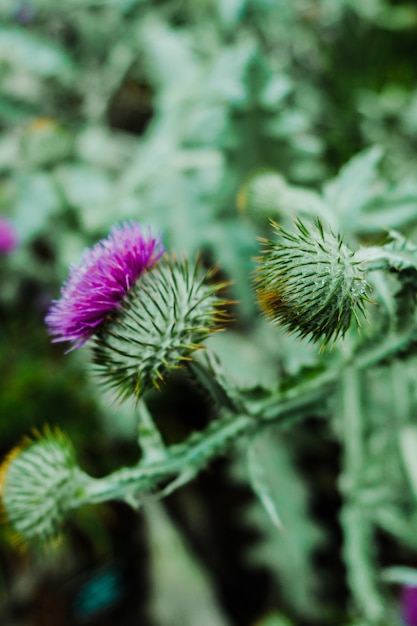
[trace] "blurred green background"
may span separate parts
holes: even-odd
[[[163,233],[164,246],[180,255],[199,253],[205,265],[218,265],[222,276],[233,281],[229,296],[237,301],[232,328],[211,340],[230,374],[240,386],[276,385],[282,378],[318,364],[317,349],[269,327],[259,314],[253,295],[251,275],[259,245],[256,236],[269,234],[268,217],[287,223],[298,215],[320,213],[323,195],[343,208],[343,229],[350,237],[373,241],[382,229],[394,227],[412,236],[417,227],[417,9],[414,3],[391,0],[142,0],[0,0],[0,215],[9,218],[21,242],[14,252],[0,257],[0,449],[4,455],[29,431],[46,423],[59,425],[74,440],[83,467],[97,476],[137,460],[133,406],[118,406],[102,394],[89,368],[88,348],[65,355],[62,345],[51,345],[43,320],[51,298],[57,298],[70,264],[78,261],[83,249],[104,236],[115,222],[132,219]],[[275,433],[274,486],[287,532],[280,536],[250,492],[241,454],[218,462],[194,482],[161,504],[152,503],[137,515],[119,503],[79,513],[70,524],[59,552],[39,558],[17,554],[3,537],[0,558],[1,624],[14,625],[112,624],[154,626],[336,626],[349,623],[349,604],[339,546],[338,446],[325,424],[313,418],[309,423],[283,434]],[[181,373],[148,401],[166,440],[173,443],[206,424],[212,415],[205,399]],[[385,562],[400,558],[399,549],[384,542]],[[356,221],[355,207],[367,205],[366,215]]]

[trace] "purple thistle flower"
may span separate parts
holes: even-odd
[[[110,312],[118,308],[129,290],[133,287],[138,278],[155,264],[164,252],[160,239],[152,237],[150,233],[144,234],[137,222],[129,222],[113,227],[108,237],[100,241],[90,249],[85,250],[79,264],[71,268],[69,276],[61,291],[60,299],[54,301],[45,319],[51,335],[56,335],[52,342],[69,341],[75,344],[72,348],[78,348],[91,338]]]
[[[404,587],[402,591],[401,598],[401,608],[402,618],[404,626],[417,626],[417,586],[410,585]]]
[[[0,217],[0,254],[8,254],[14,250],[18,245],[18,238],[15,230],[12,225],[6,218]]]

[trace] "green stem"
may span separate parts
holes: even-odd
[[[147,462],[143,461],[136,466],[119,470],[102,479],[92,480],[82,501],[100,502],[112,499],[127,499],[154,491],[170,480],[184,473],[185,468],[201,469],[209,464],[211,460],[231,449],[237,440],[245,436],[250,436],[270,424],[278,424],[282,427],[288,427],[318,410],[322,412],[328,398],[339,384],[343,365],[327,370],[315,378],[284,391],[280,391],[262,400],[247,400],[242,394],[240,403],[235,402],[239,392],[235,389],[232,402],[229,393],[212,378],[217,374],[211,370],[211,366],[204,372],[204,364],[199,363],[198,367],[199,381],[206,387],[210,394],[216,395],[218,401],[227,394],[226,409],[228,413],[210,424],[206,431],[193,434],[184,444],[167,449],[167,458]],[[405,334],[388,337],[386,342],[365,353],[357,356],[356,365],[358,369],[366,369],[391,356],[399,349],[403,348],[411,338]],[[231,408],[238,409],[238,405],[242,412],[230,412]],[[191,471],[189,475],[189,481],[196,474]]]
[[[205,431],[193,434],[186,443],[170,448],[168,459],[150,463],[141,463],[131,468],[124,468],[113,473],[104,478],[93,480],[90,484],[84,499],[90,503],[106,501],[113,498],[122,499],[129,499],[133,494],[148,493],[155,490],[168,480],[182,473],[186,469],[195,468],[199,470],[208,465],[211,460],[231,449],[236,441],[244,436],[250,436],[271,423],[278,423],[282,426],[288,426],[303,418],[305,409],[320,404],[327,390],[324,385],[311,383],[305,386],[304,393],[293,389],[280,394],[280,402],[270,406],[259,405],[256,415],[241,414],[239,415],[229,414],[212,422]],[[194,476],[191,471],[190,479]]]
[[[381,363],[387,360],[391,359],[403,350],[407,349],[410,344],[417,339],[416,333],[415,329],[407,330],[405,332],[388,335],[386,340],[360,353],[356,358],[355,362],[358,370],[365,370]]]
[[[156,426],[148,409],[144,401],[140,400],[138,403],[136,408],[138,421],[138,443],[142,453],[142,461],[147,462],[158,461],[166,458],[167,451],[160,433]]]
[[[206,431],[190,437],[191,442],[172,448],[170,456],[166,460],[145,464],[140,464],[131,468],[124,468],[113,473],[104,478],[91,481],[85,494],[85,500],[91,503],[103,502],[113,498],[120,499],[128,499],[133,495],[143,493],[149,493],[170,479],[180,474],[186,468],[192,466],[200,469],[207,465],[210,460],[226,450],[232,442],[253,429],[254,423],[249,416],[228,416],[214,422]]]
[[[344,467],[341,483],[345,497],[341,513],[341,521],[344,533],[344,556],[347,569],[348,582],[357,608],[362,616],[372,624],[378,624],[384,615],[384,604],[377,585],[375,573],[376,569],[373,560],[373,530],[371,522],[364,513],[359,501],[354,497],[360,490],[360,484],[366,464],[366,453],[364,437],[364,416],[362,411],[361,390],[358,372],[354,365],[347,365],[344,370],[341,382],[341,407],[344,435],[342,439],[344,446]]]

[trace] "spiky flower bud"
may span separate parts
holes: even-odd
[[[165,375],[171,370],[176,369],[191,359],[192,352],[202,347],[202,343],[229,318],[223,308],[226,303],[217,293],[226,285],[222,283],[211,283],[210,279],[213,273],[203,270],[197,262],[170,260],[166,256],[157,266],[140,278],[126,296],[120,308],[114,310],[93,340],[94,362],[101,376],[109,386],[115,388],[122,398],[131,394],[138,396],[151,387],[158,388]]]
[[[352,315],[359,325],[359,313],[364,315],[364,304],[368,300],[365,273],[355,255],[343,242],[341,238],[324,229],[321,222],[318,220],[308,227],[301,221],[296,222],[297,232],[292,234],[280,228],[277,224],[273,225],[279,237],[278,241],[263,240],[265,247],[263,254],[259,259],[259,267],[257,275],[257,295],[260,306],[271,320],[275,323],[284,325],[289,331],[293,331],[302,337],[309,337],[315,341],[322,340],[325,346],[330,340],[344,335],[350,325]]]
[[[35,539],[44,543],[54,537],[67,512],[79,503],[78,498],[84,487],[90,478],[78,468],[71,442],[61,431],[46,429],[43,434],[35,433],[34,439],[26,438],[23,443],[10,452],[0,468],[0,491],[3,509],[6,519],[11,528],[15,542],[22,544],[28,543]]]

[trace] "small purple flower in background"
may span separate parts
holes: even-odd
[[[404,626],[417,626],[417,586],[408,585],[403,588],[401,596],[401,615]]]
[[[14,228],[10,222],[6,218],[0,217],[0,254],[8,254],[15,250],[18,245],[18,239],[17,234]]]
[[[93,336],[97,329],[104,321],[110,312],[118,308],[127,292],[132,288],[139,277],[156,263],[164,251],[159,237],[152,237],[149,230],[145,235],[137,222],[130,222],[113,227],[108,237],[85,251],[79,264],[71,268],[69,276],[61,291],[61,298],[53,302],[45,320],[49,328],[49,333],[55,336],[53,342],[68,341],[75,343],[74,348],[80,347]]]

